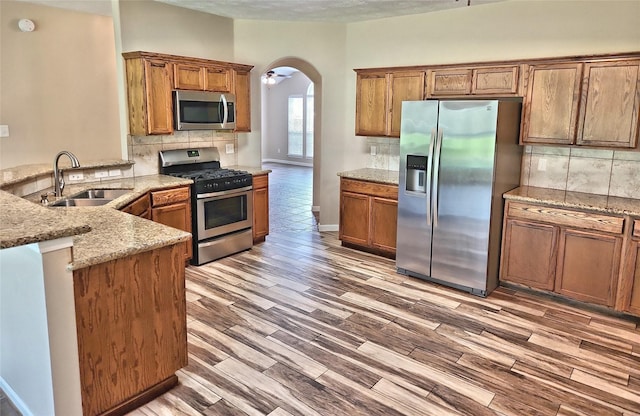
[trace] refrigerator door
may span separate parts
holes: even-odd
[[[495,153],[496,128],[498,101],[441,101],[439,108],[439,133],[435,151],[433,205],[433,242],[431,272],[430,276],[434,279],[483,295],[487,288],[488,249]]]
[[[437,129],[438,109],[438,101],[404,101],[402,105],[399,178],[396,265],[400,272],[407,273],[408,271],[426,276],[430,275],[432,220],[430,202],[432,183],[431,169],[433,160],[429,153],[433,154]]]

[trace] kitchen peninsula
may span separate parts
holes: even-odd
[[[160,394],[177,383],[175,372],[186,364],[186,318],[183,245],[191,239],[190,233],[118,211],[147,192],[191,184],[190,180],[156,175],[138,177],[69,186],[65,191],[69,194],[91,187],[127,189],[129,192],[100,207],[66,208],[46,207],[0,190],[0,250],[2,309],[2,360],[3,378],[16,395],[42,414],[86,415],[123,413]],[[39,202],[39,192],[32,197]]]

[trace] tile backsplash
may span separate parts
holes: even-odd
[[[589,149],[575,147],[525,146],[523,150],[521,185],[525,185],[579,192],[640,199],[640,152],[633,151]],[[367,137],[365,144],[368,154],[366,168],[399,171],[399,140],[395,138],[387,138]],[[371,155],[371,146],[375,146],[375,155]]]
[[[525,146],[523,158],[521,184],[532,186],[621,197],[626,197],[640,199],[640,152],[634,151],[622,151],[546,146]]]
[[[238,146],[236,133],[220,132],[209,130],[194,130],[192,131],[177,131],[172,135],[140,136],[129,136],[128,141],[128,146],[129,158],[135,162],[133,166],[135,176],[141,176],[155,174],[159,173],[159,162],[158,155],[160,150],[184,149],[198,147],[217,147],[221,158],[221,167],[237,165],[237,152]],[[226,144],[232,144],[234,149],[234,153],[226,153]]]

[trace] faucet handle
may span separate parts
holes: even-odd
[[[45,193],[40,195],[41,199],[40,203],[43,205],[47,205],[49,204],[48,197],[50,195],[54,195],[55,197],[55,192],[51,191]]]

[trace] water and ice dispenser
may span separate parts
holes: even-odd
[[[427,164],[428,158],[427,156],[407,155],[406,172],[406,191],[422,193],[427,193]]]

